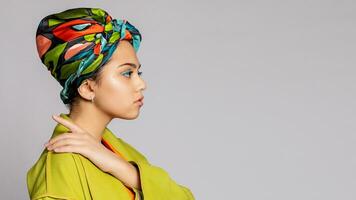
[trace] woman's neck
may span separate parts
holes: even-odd
[[[71,110],[69,114],[69,118],[77,125],[90,134],[96,139],[100,142],[102,138],[102,134],[103,134],[106,127],[110,122],[113,119],[105,113],[102,112],[92,105],[87,105],[84,107],[79,107],[79,106],[74,109]]]

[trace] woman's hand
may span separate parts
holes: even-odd
[[[118,155],[106,148],[102,143],[97,141],[92,135],[88,133],[80,127],[72,122],[65,119],[59,116],[53,116],[54,120],[68,128],[71,131],[59,135],[49,140],[46,144],[47,149],[56,152],[71,152],[78,153],[84,156],[93,162],[100,169],[105,172],[111,172],[119,166],[113,166],[121,163],[124,167],[126,161]],[[118,163],[118,159],[122,161]]]
[[[118,179],[123,182],[127,186],[136,188],[141,190],[140,179],[138,170],[132,164],[128,162],[118,155],[106,148],[102,143],[97,141],[93,136],[74,123],[59,116],[54,115],[53,118],[54,120],[68,128],[71,132],[64,133],[57,136],[49,140],[45,145],[48,149],[57,152],[69,152],[78,153],[84,156],[90,160],[99,168],[103,171],[111,174]]]

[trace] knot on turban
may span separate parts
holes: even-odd
[[[124,19],[114,19],[105,11],[99,8],[72,8],[59,13],[48,15],[40,21],[36,34],[36,42],[38,54],[42,62],[51,73],[51,74],[60,84],[63,88],[59,94],[64,104],[68,104],[75,93],[75,91],[85,79],[90,77],[102,66],[109,60],[116,48],[120,40],[128,40],[137,52],[142,38],[141,34],[134,26]]]

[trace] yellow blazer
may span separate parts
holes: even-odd
[[[45,148],[36,162],[27,172],[27,186],[29,195],[32,200],[52,200],[56,199],[75,200],[138,200],[194,200],[194,197],[190,189],[175,182],[165,170],[157,166],[151,165],[144,156],[129,144],[117,137],[106,127],[102,136],[104,141],[110,145],[116,153],[120,154],[129,162],[139,169],[141,187],[142,191],[135,188],[131,188],[123,184],[120,180],[108,173],[104,172],[91,162],[90,160],[78,153],[62,152],[57,152],[49,151]],[[57,122],[51,138],[68,131],[69,129]],[[60,116],[68,120],[71,120],[68,115],[61,113]]]

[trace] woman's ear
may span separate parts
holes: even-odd
[[[95,85],[95,81],[90,79],[87,79],[82,82],[82,84],[77,88],[78,92],[81,97],[87,100],[91,100],[95,94],[95,90],[94,89]]]

